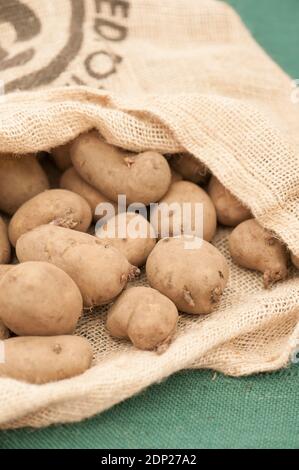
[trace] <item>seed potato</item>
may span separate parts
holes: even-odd
[[[156,290],[148,287],[134,287],[126,290],[122,293],[113,305],[108,312],[106,327],[112,336],[119,338],[129,338],[135,347],[144,350],[153,350],[157,348],[158,352],[163,352],[169,344],[176,330],[178,318],[178,312],[174,303],[169,299]]]
[[[288,274],[287,263],[288,263],[286,247],[269,231],[265,229],[254,219],[250,219],[243,222],[236,227],[229,236],[229,247],[230,253],[235,263],[242,267],[263,272],[264,286],[267,288],[277,281],[285,279]]]
[[[149,283],[151,287],[156,289],[173,301],[180,311],[193,314],[207,314],[213,311],[220,299],[228,281],[229,273],[229,269],[225,258],[214,246],[207,242],[195,237],[177,237],[175,238],[164,238],[159,241],[147,259],[146,268],[146,272]]]
[[[0,377],[7,377],[35,384],[43,384],[73,377],[83,373],[91,366],[92,358],[92,350],[88,341],[82,337],[65,335],[67,336],[41,337],[20,337],[10,338],[4,341],[4,346],[5,362],[0,364]]]
[[[88,231],[92,217],[91,210],[86,200],[77,194],[63,189],[51,189],[40,194],[31,199],[21,206],[11,219],[9,226],[9,236],[11,243],[15,246],[20,236],[38,226],[49,223],[84,232]]]
[[[70,334],[74,332],[83,308],[82,297],[76,283],[63,271],[50,263],[42,262],[26,262],[15,266],[0,280],[0,316],[2,321],[11,331],[20,336],[50,336]]]
[[[99,136],[97,132],[90,132],[79,136],[75,141],[71,149],[71,156],[74,167],[84,180],[97,189],[110,200],[117,202],[119,195],[126,195],[128,204],[135,203],[142,203],[146,205],[161,199],[169,188],[171,180],[171,174],[169,166],[166,159],[160,154],[156,152],[150,151],[138,154],[131,154],[118,148],[104,142]]]

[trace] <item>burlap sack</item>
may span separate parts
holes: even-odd
[[[187,150],[203,161],[238,198],[246,203],[264,226],[275,231],[294,253],[299,254],[299,160],[299,103],[290,79],[271,61],[250,36],[238,17],[226,4],[213,0],[65,0],[50,2],[35,0],[7,0],[0,5],[0,69],[6,92],[15,92],[4,96],[1,103],[0,138],[1,151],[19,153],[48,149],[72,139],[80,133],[95,127],[110,142],[134,151],[153,149],[166,153]],[[293,271],[289,280],[267,291],[263,288],[261,275],[236,267],[230,260],[227,248],[227,229],[216,235],[215,243],[230,262],[231,278],[218,310],[207,317],[182,316],[178,335],[168,351],[161,355],[136,350],[127,343],[111,339],[104,330],[105,310],[86,314],[77,331],[91,340],[94,350],[94,366],[80,377],[41,386],[30,385],[9,379],[0,379],[0,422],[2,427],[45,426],[54,423],[77,421],[104,410],[183,368],[210,368],[235,376],[273,370],[286,366],[299,347],[299,282]]]

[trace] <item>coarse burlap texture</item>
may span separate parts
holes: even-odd
[[[210,0],[135,0],[114,2],[110,0],[61,0],[57,2],[34,0],[10,1],[0,2],[0,70],[7,94],[2,97],[0,121],[0,146],[2,152],[22,153],[45,150],[66,142],[88,129],[97,128],[108,142],[135,151],[151,149],[166,153],[188,151],[204,162],[229,190],[252,209],[254,215],[266,227],[274,231],[295,254],[299,255],[299,103],[291,81],[256,44],[232,9],[222,2]],[[0,378],[0,424],[2,428],[29,426],[40,427],[55,423],[77,421],[104,410],[183,368],[211,368],[235,376],[273,370],[286,366],[299,347],[299,280],[291,269],[289,280],[264,291],[261,275],[235,266],[230,259],[227,246],[228,230],[221,229],[213,242],[225,254],[230,265],[230,280],[217,311],[206,317],[181,316],[179,332],[168,350],[163,355],[135,350],[129,343],[111,339],[105,330],[105,309],[85,314],[77,331],[91,341],[94,351],[94,366],[81,376],[55,383],[38,386]],[[138,283],[147,283],[142,276]]]

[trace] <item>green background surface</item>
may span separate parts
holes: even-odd
[[[217,374],[216,379],[211,371],[187,371],[176,374],[161,384],[153,386],[144,392],[92,419],[87,420],[79,424],[55,426],[40,430],[31,429],[0,432],[0,448],[172,448],[299,448],[299,365],[294,365],[290,368],[274,373],[236,379]],[[294,78],[299,78],[299,0],[229,0],[228,3],[235,7],[256,39],[281,66]]]

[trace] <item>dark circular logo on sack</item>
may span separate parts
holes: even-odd
[[[14,33],[14,43],[19,51],[19,46],[24,44],[24,49],[17,52],[13,52],[5,45],[4,41],[0,37],[0,72],[5,75],[5,71],[13,67],[23,66],[33,60],[37,52],[34,46],[34,39],[39,37],[43,29],[42,19],[37,16],[37,12],[20,0],[6,0],[0,4],[0,26],[5,22]],[[49,84],[59,77],[69,64],[77,55],[81,47],[83,40],[84,0],[69,0],[71,9],[71,13],[69,29],[65,34],[66,39],[63,46],[45,66],[15,79],[5,83],[5,91],[10,92],[16,90],[29,90],[41,86]],[[30,41],[33,46],[27,46]],[[60,26],[53,24],[53,27]],[[59,16],[57,20],[59,24]]]

